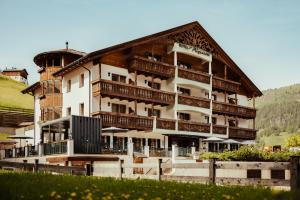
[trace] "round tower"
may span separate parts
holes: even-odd
[[[58,70],[66,66],[72,62],[76,60],[85,55],[85,53],[68,48],[68,43],[66,43],[66,49],[44,52],[39,54],[34,57],[34,61],[36,65],[40,68],[38,71],[40,74],[40,80],[41,92],[39,97],[40,99],[41,118],[40,121],[47,121],[56,119],[61,117],[62,109],[62,81],[61,77],[54,77],[52,74]]]

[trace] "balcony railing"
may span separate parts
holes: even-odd
[[[44,155],[62,154],[68,153],[67,152],[67,141],[60,141],[60,142],[44,143],[43,145],[44,151]]]
[[[210,125],[205,123],[195,122],[189,121],[185,121],[181,120],[183,121],[178,121],[178,130],[183,131],[200,132],[209,133],[210,131]]]
[[[213,125],[213,133],[218,134],[226,135],[227,133],[227,126],[221,125]]]
[[[178,97],[178,104],[181,104],[191,106],[207,108],[210,108],[210,100],[208,99],[203,98],[199,97],[196,97],[184,95],[179,94]]]
[[[219,77],[213,76],[213,88],[216,89],[227,91],[233,92],[235,93],[239,91],[240,83],[233,81],[229,80],[225,80],[225,79]]]
[[[178,77],[190,80],[201,82],[209,84],[210,82],[210,78],[209,74],[195,71],[194,70],[190,70],[181,68],[178,68]]]
[[[229,138],[243,139],[254,140],[256,137],[256,130],[252,129],[236,127],[229,127]]]
[[[165,105],[174,104],[175,100],[175,96],[174,93],[167,92],[150,88],[148,88],[126,84],[108,80],[99,80],[93,83],[93,95],[96,96],[101,93],[102,96],[108,96],[115,97],[132,100],[137,100],[141,102],[151,103]]]
[[[93,113],[93,116],[100,116],[102,121],[102,126],[105,127],[110,127],[112,126],[117,127],[130,129],[145,130],[152,130],[153,128],[153,118],[151,117],[147,117],[135,115],[125,114],[119,113],[115,113],[99,111],[100,112]]]
[[[167,119],[157,118],[156,123],[156,128],[160,129],[175,130],[176,121],[174,120]]]
[[[175,67],[172,65],[165,63],[157,61],[155,61],[142,57],[138,56],[134,56],[131,61],[130,64],[130,70],[134,70],[148,74],[152,75],[153,74],[162,78],[169,78],[174,77],[175,73]]]
[[[227,103],[220,102],[214,101],[213,102],[213,112],[217,113],[226,114],[234,116],[237,116],[249,118],[255,118],[256,114],[256,109],[248,107],[238,105]]]

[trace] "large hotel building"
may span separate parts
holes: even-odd
[[[83,145],[94,150],[85,150],[93,153],[102,152],[106,149],[126,150],[129,141],[133,143],[134,151],[142,151],[144,147],[165,149],[170,148],[172,144],[176,144],[180,147],[195,147],[197,151],[217,150],[214,143],[204,142],[206,138],[213,137],[224,139],[233,139],[237,141],[254,140],[256,136],[255,123],[256,112],[255,105],[255,98],[263,94],[197,21],[188,24],[96,51],[89,53],[80,52],[69,48],[41,53],[34,57],[34,62],[39,66],[40,81],[26,88],[22,93],[30,93],[34,96],[35,108],[35,144],[46,144],[73,139],[78,140],[77,146]],[[74,115],[101,119],[101,126],[96,130],[98,137],[90,132],[90,128],[82,127],[76,128],[75,122],[65,121],[68,117]],[[72,135],[71,126],[76,129],[80,129],[80,137]],[[110,127],[112,131],[100,131]],[[117,129],[129,130],[121,132]],[[75,152],[83,152],[75,148]]]

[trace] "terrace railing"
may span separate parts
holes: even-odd
[[[43,145],[44,151],[44,155],[62,154],[68,153],[67,152],[67,141],[60,141],[60,142],[44,143]]]
[[[103,79],[93,82],[93,92],[94,96],[96,96],[100,94],[103,96],[117,97],[125,99],[136,100],[141,102],[145,102],[165,105],[174,104],[175,100],[175,94],[170,92],[163,91],[150,88],[143,87],[127,84],[117,82],[108,80],[101,80]]]
[[[220,89],[220,90],[233,92],[235,93],[239,91],[240,83],[233,81],[229,80],[225,80],[225,79],[219,77],[213,76],[213,88],[216,89]]]
[[[221,125],[213,125],[213,133],[225,135],[227,134],[227,126]]]
[[[202,123],[198,122],[186,121],[181,120],[179,121],[178,122],[178,130],[183,131],[200,132],[209,133],[210,131],[210,124]]]
[[[254,140],[256,137],[256,130],[254,129],[243,128],[237,127],[229,127],[229,138],[243,139]]]
[[[165,63],[157,61],[151,60],[150,59],[138,56],[134,56],[131,61],[130,64],[130,70],[132,71],[134,70],[142,72],[145,74],[153,74],[162,78],[169,78],[174,77],[175,73],[175,67],[172,65]]]
[[[205,99],[205,98],[189,96],[180,94],[178,96],[178,104],[181,104],[191,106],[207,108],[210,108],[210,101],[209,99]]]
[[[226,103],[221,102],[213,101],[213,111],[217,113],[222,113],[237,116],[251,118],[255,118],[256,114],[256,109],[239,105],[234,104]]]
[[[210,75],[206,73],[199,72],[192,70],[185,69],[181,68],[178,68],[178,77],[199,82],[201,82],[209,84],[210,82]]]

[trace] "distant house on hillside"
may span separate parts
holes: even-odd
[[[12,79],[23,83],[28,84],[28,82],[27,78],[28,74],[26,70],[27,69],[19,69],[12,67],[14,68],[7,68],[2,71],[2,75],[4,75],[10,77]]]

